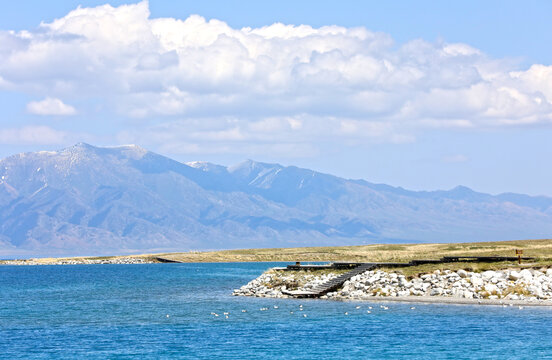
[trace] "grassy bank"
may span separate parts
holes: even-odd
[[[523,249],[524,256],[536,258],[536,263],[543,265],[552,265],[552,239],[530,240],[469,243],[423,244],[372,245],[329,247],[280,248],[266,249],[252,249],[217,251],[150,254],[126,256],[123,257],[141,258],[149,261],[158,257],[181,262],[255,262],[278,261],[292,262],[299,261],[341,261],[364,262],[407,262],[413,259],[438,259],[444,256],[489,256],[493,255],[502,256],[515,256],[515,249]],[[57,262],[59,258],[34,259],[43,263]],[[81,257],[79,258],[63,258],[66,259],[101,259],[97,257]],[[118,256],[100,258],[111,259],[123,258]],[[430,265],[433,270],[441,265]],[[450,268],[453,264],[445,264]]]
[[[535,257],[540,262],[552,260],[552,239],[543,240],[529,240],[494,242],[466,243],[431,244],[366,245],[360,246],[320,247],[261,249],[229,250],[225,251],[173,253],[155,255],[165,258],[185,262],[237,262],[282,261],[290,262],[301,261],[342,261],[365,262],[407,262],[413,259],[438,259],[444,256],[489,256],[493,255],[504,256],[515,256],[515,249],[522,249],[526,257]]]

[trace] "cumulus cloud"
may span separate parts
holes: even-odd
[[[48,97],[43,100],[30,102],[26,105],[27,112],[38,115],[60,115],[62,116],[73,115],[77,114],[75,108],[62,102],[60,99]]]
[[[430,128],[484,128],[552,122],[552,66],[534,65],[525,70],[514,68],[508,62],[490,58],[481,51],[466,44],[415,40],[398,46],[388,34],[374,32],[362,27],[327,26],[316,28],[306,25],[287,25],[278,23],[259,28],[233,28],[221,21],[193,15],[185,19],[151,18],[147,1],[136,4],[114,7],[107,5],[91,8],[79,8],[50,23],[43,23],[37,31],[3,32],[0,36],[0,87],[37,94],[57,96],[46,101],[51,113],[75,113],[74,109],[56,99],[67,95],[100,98],[107,108],[140,124],[160,139],[187,139],[188,148],[214,142],[246,146],[258,145],[262,141],[271,146],[312,146],[315,141],[411,141],[417,131]],[[119,135],[123,137],[141,136],[138,131]]]

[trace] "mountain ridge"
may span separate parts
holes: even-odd
[[[0,160],[0,251],[4,256],[21,255],[79,255],[208,249],[329,245],[348,245],[381,242],[443,242],[501,240],[548,237],[552,231],[552,198],[510,193],[490,195],[459,186],[450,190],[416,191],[360,180],[345,179],[307,169],[248,160],[230,167],[204,162],[182,163],[134,145],[98,147],[83,143],[57,151],[15,154]]]

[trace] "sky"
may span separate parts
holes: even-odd
[[[0,158],[19,152],[60,149],[79,142],[109,146],[133,143],[180,161],[204,160],[228,166],[247,159],[304,167],[348,178],[360,178],[415,190],[449,189],[459,185],[490,193],[513,192],[552,196],[552,146],[552,49],[550,45],[552,1],[459,1],[455,2],[297,1],[200,1],[49,1],[2,2],[0,24]]]

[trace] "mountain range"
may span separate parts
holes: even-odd
[[[399,187],[371,183],[364,180],[351,180],[296,167],[248,161],[229,167],[203,162],[182,163],[133,145],[114,147],[98,147],[80,143],[62,150],[18,154],[0,160],[0,257],[31,256],[90,255],[216,249],[348,245],[387,242],[456,242],[534,238],[547,238],[552,234],[552,198],[509,193],[492,195],[476,192],[462,186],[446,191],[409,191]]]

